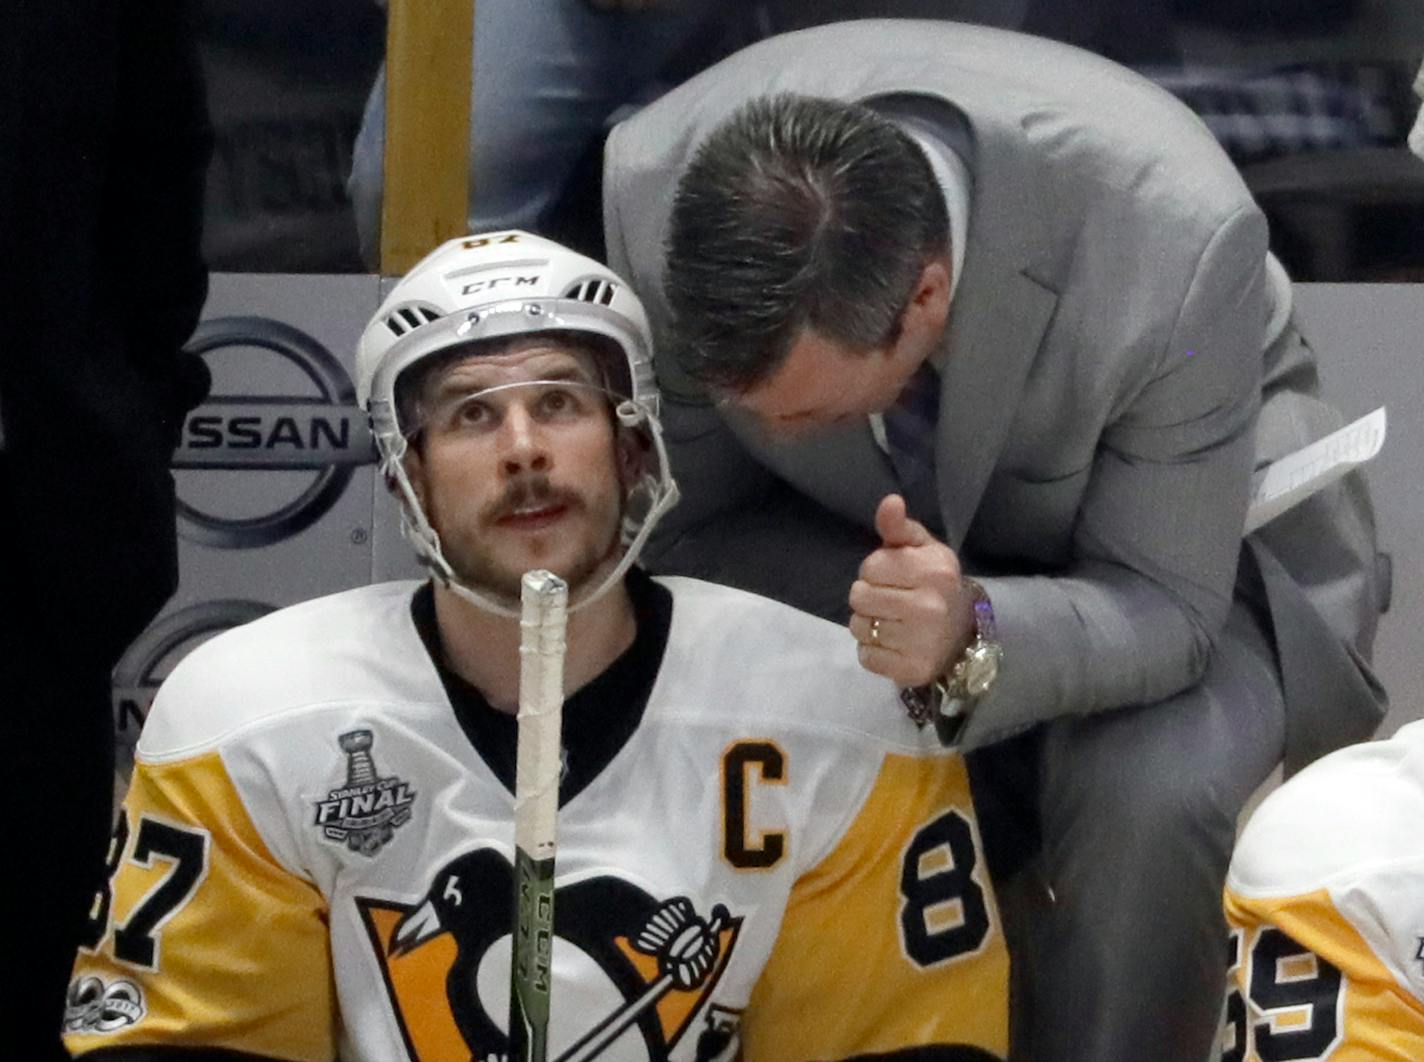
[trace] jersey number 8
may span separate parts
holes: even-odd
[[[977,951],[989,935],[990,919],[983,890],[973,876],[977,863],[977,851],[971,826],[961,812],[950,810],[919,829],[905,851],[900,880],[901,905],[900,924],[906,954],[921,968],[946,962]]]

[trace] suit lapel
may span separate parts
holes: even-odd
[[[1038,162],[1031,154],[1022,127],[976,127],[973,190],[964,271],[950,311],[941,376],[941,410],[935,457],[941,510],[948,545],[959,549],[990,475],[997,462],[1027,376],[1056,305],[1054,243],[1045,215],[1053,202]]]
[[[965,291],[974,275],[972,258],[960,293],[960,305],[948,333],[948,353],[942,374],[941,410],[935,457],[940,504],[947,542],[957,550],[965,536],[988,479],[1000,455],[1027,375],[1057,301],[1055,295],[1023,274],[1004,274],[995,278],[992,297],[970,299],[971,291],[977,296],[981,285]]]

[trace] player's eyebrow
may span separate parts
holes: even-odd
[[[559,382],[574,381],[597,385],[589,371],[578,360],[562,354],[551,354],[545,357],[530,359],[520,365],[522,379],[513,379],[499,373],[497,364],[466,363],[452,369],[436,382],[433,397],[436,401],[454,395],[474,393],[505,384],[542,380]]]
[[[571,380],[592,383],[592,379],[583,366],[576,363],[537,374],[539,379],[560,382]]]
[[[592,358],[579,352],[565,350],[545,352],[530,359],[524,363],[537,378],[549,380],[583,380],[597,383],[599,374],[596,366],[590,363]]]

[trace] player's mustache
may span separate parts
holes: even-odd
[[[572,508],[583,504],[581,496],[572,489],[554,486],[543,473],[532,474],[512,480],[498,499],[488,505],[484,512],[484,519],[488,522],[497,521],[521,509],[562,505]]]

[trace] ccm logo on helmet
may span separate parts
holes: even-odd
[[[543,277],[540,273],[531,275],[511,275],[492,277],[474,281],[464,286],[461,291],[461,295],[466,296],[482,292],[499,290],[504,291],[512,290],[524,287],[537,287]]]

